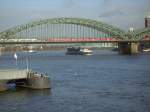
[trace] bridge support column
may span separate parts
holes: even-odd
[[[138,54],[139,52],[139,43],[137,42],[120,42],[119,44],[118,42],[119,54]]]
[[[5,48],[0,46],[0,56],[4,50],[4,49]]]
[[[7,90],[6,83],[8,82],[4,81],[0,81],[0,93],[2,91],[6,91]]]

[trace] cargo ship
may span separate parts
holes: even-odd
[[[75,47],[70,47],[66,49],[68,50],[67,51],[66,54],[69,55],[92,55],[92,50],[86,49],[88,48]]]

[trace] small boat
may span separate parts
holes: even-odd
[[[88,48],[75,47],[69,47],[68,49],[67,47],[67,51],[66,54],[69,55],[91,55],[92,54],[92,50],[86,49]]]
[[[33,47],[34,46],[29,46],[29,48],[28,52],[31,53],[35,53],[36,52]]]
[[[32,53],[34,53],[37,52],[31,49],[27,52]]]
[[[150,52],[150,49],[144,49],[143,52]]]
[[[31,70],[27,71],[27,77],[26,81],[20,84],[18,83],[16,83],[16,86],[25,87],[33,89],[46,89],[51,88],[50,83],[50,78],[47,74],[43,74],[35,72]]]

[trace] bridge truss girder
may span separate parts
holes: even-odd
[[[12,34],[13,35],[24,30],[28,30],[27,29],[35,27],[40,25],[47,24],[72,24],[88,27],[95,29],[99,31],[102,31],[104,33],[109,34],[115,37],[115,38],[124,39],[126,38],[126,36],[125,32],[116,27],[114,27],[105,23],[93,20],[88,19],[76,18],[54,18],[52,19],[48,19],[32,22],[27,24],[14,27],[0,33],[0,38],[3,39],[7,39],[12,38]]]
[[[124,32],[126,31],[121,30],[118,28],[99,21],[87,19],[79,18],[51,18],[53,19],[48,19],[32,22],[27,24],[21,25],[14,27],[11,28],[0,33],[0,39],[8,39],[13,38],[12,36],[19,32],[41,25],[46,24],[72,24],[88,27],[95,29],[104,33],[109,34],[115,38],[117,38],[123,40],[138,40],[142,39],[144,35],[149,34],[150,34],[150,28],[146,28],[132,32],[128,33]]]
[[[142,40],[145,36],[150,35],[150,28],[144,28],[142,29],[137,30],[133,33],[133,37],[138,40]]]

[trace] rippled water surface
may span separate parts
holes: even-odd
[[[40,90],[22,89],[18,89],[4,92],[0,94],[0,112],[150,112],[150,54],[132,55],[133,56],[123,55],[118,55],[117,53],[108,51],[94,51],[94,54],[91,56],[71,56],[65,55],[65,51],[51,51],[47,52],[25,53],[17,52],[18,58],[17,65],[16,67],[16,62],[13,57],[13,53],[7,53],[0,56],[0,69],[9,68],[26,68],[26,57],[29,61],[29,67],[36,71],[41,72],[47,73],[51,77],[52,89],[50,90]]]

